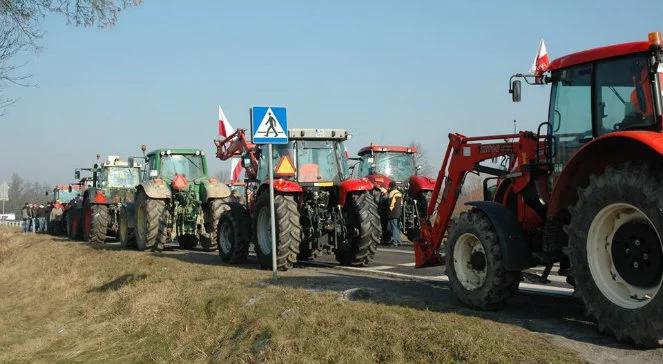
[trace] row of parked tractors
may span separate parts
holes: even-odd
[[[346,157],[344,143],[350,134],[340,129],[292,129],[289,143],[274,147],[275,180],[276,252],[278,269],[288,269],[299,259],[314,259],[321,253],[333,253],[340,264],[366,265],[374,258],[382,233],[379,187],[392,178],[401,183],[405,198],[404,230],[414,242],[415,267],[445,264],[451,288],[462,303],[477,309],[499,309],[516,291],[524,277],[545,284],[553,267],[573,286],[589,317],[597,322],[599,330],[640,346],[651,347],[663,344],[663,104],[663,56],[660,33],[651,33],[648,40],[590,49],[556,59],[532,75],[512,75],[509,90],[515,103],[521,99],[521,80],[531,85],[551,87],[548,119],[534,131],[474,137],[452,133],[436,180],[417,176],[412,148],[371,146],[361,149],[357,160]],[[62,221],[70,237],[102,242],[108,235],[117,236],[124,246],[159,249],[173,240],[188,248],[200,242],[205,249],[217,247],[224,262],[240,263],[246,260],[251,242],[262,266],[271,267],[269,188],[267,180],[269,161],[261,146],[250,143],[242,129],[215,143],[219,159],[240,158],[246,173],[243,197],[233,200],[228,186],[208,176],[205,155],[199,150],[160,149],[123,164],[114,159],[90,169],[93,175],[59,193],[81,192],[63,207]],[[483,177],[483,200],[466,203],[469,209],[452,219],[465,179],[471,172]],[[543,267],[543,274],[527,272],[532,267]],[[353,176],[350,172],[350,163],[356,163]]]
[[[118,239],[123,247],[158,250],[170,243],[177,243],[184,248],[192,248],[199,244],[205,250],[217,249],[225,262],[242,263],[248,258],[250,242],[255,242],[255,251],[263,268],[271,268],[271,245],[268,186],[264,183],[267,163],[258,146],[248,144],[242,135],[234,138],[234,145],[246,145],[246,182],[232,186],[209,176],[205,152],[195,149],[161,149],[123,161],[114,155],[90,168],[80,168],[75,171],[76,184],[55,186],[49,225],[53,233],[64,233],[71,239],[102,243],[110,239]],[[417,174],[420,167],[415,165],[416,147],[371,145],[361,149],[357,158],[347,158],[344,143],[350,133],[340,129],[295,129],[290,131],[291,143],[275,148],[274,156],[277,178],[275,207],[278,235],[277,269],[288,270],[297,260],[313,259],[322,253],[334,254],[339,263],[347,265],[366,265],[371,261],[381,241],[387,239],[385,225],[388,214],[384,192],[392,180],[404,191],[402,225],[403,232],[412,239],[419,234],[419,214],[423,214],[435,181]],[[284,162],[293,164],[285,175],[280,167]],[[218,147],[221,158],[224,148]]]

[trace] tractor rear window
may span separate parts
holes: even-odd
[[[400,182],[407,181],[411,176],[415,174],[415,166],[413,154],[405,153],[382,152],[375,154],[375,173],[389,177],[394,180]]]
[[[197,179],[205,175],[203,168],[203,161],[201,156],[191,155],[165,155],[161,157],[161,165],[160,176],[167,179],[173,179],[176,174],[183,175],[189,180]]]
[[[139,175],[138,168],[120,167],[109,167],[100,172],[99,181],[101,187],[116,187],[120,188],[127,187],[136,187],[139,183]]]
[[[297,142],[297,157],[298,181],[304,182],[332,181],[339,178],[339,174],[345,176],[342,170],[340,158],[334,141],[305,141],[301,140]]]
[[[598,62],[596,66],[596,89],[597,103],[596,108],[600,122],[598,130],[599,135],[614,131],[645,128],[654,124],[654,114],[651,88],[648,75],[649,71],[647,56],[643,55],[625,57]]]

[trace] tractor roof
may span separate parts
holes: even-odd
[[[384,145],[380,145],[371,143],[369,146],[364,147],[359,150],[358,155],[362,155],[371,152],[386,152],[407,153],[416,153],[418,149],[414,146],[402,146]]]
[[[181,155],[195,155],[198,153],[202,155],[205,155],[204,151],[200,149],[186,148],[179,148],[181,149],[173,148],[159,148],[161,149],[156,149],[149,152],[147,155],[164,154],[168,154],[170,151],[170,154]]]
[[[288,134],[289,139],[293,139],[297,140],[306,139],[313,140],[317,139],[322,140],[345,140],[350,139],[351,135],[347,130],[343,129],[301,129],[298,128],[294,129],[289,129]]]
[[[643,41],[635,42],[619,44],[595,48],[574,53],[558,58],[552,61],[549,66],[549,70],[552,71],[584,63],[615,57],[636,53],[644,52],[648,51],[650,46],[649,42]]]

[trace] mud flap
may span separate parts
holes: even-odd
[[[493,224],[498,235],[500,245],[502,252],[504,267],[506,271],[520,271],[535,265],[535,260],[530,253],[528,245],[524,238],[522,230],[515,216],[503,205],[495,202],[487,201],[475,201],[466,203],[466,205],[474,207],[486,214]]]

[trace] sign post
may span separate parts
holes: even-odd
[[[274,172],[273,159],[273,144],[288,144],[288,134],[286,108],[282,107],[267,107],[253,106],[250,111],[250,116],[252,135],[252,142],[255,144],[268,144],[268,156],[269,178],[270,218],[271,245],[272,259],[272,276],[273,280],[277,280],[277,258],[276,231],[274,197],[274,180],[273,176]]]
[[[2,214],[6,213],[5,212],[5,201],[9,200],[8,192],[9,188],[8,184],[4,181],[3,182],[0,186],[0,201],[2,201]]]

